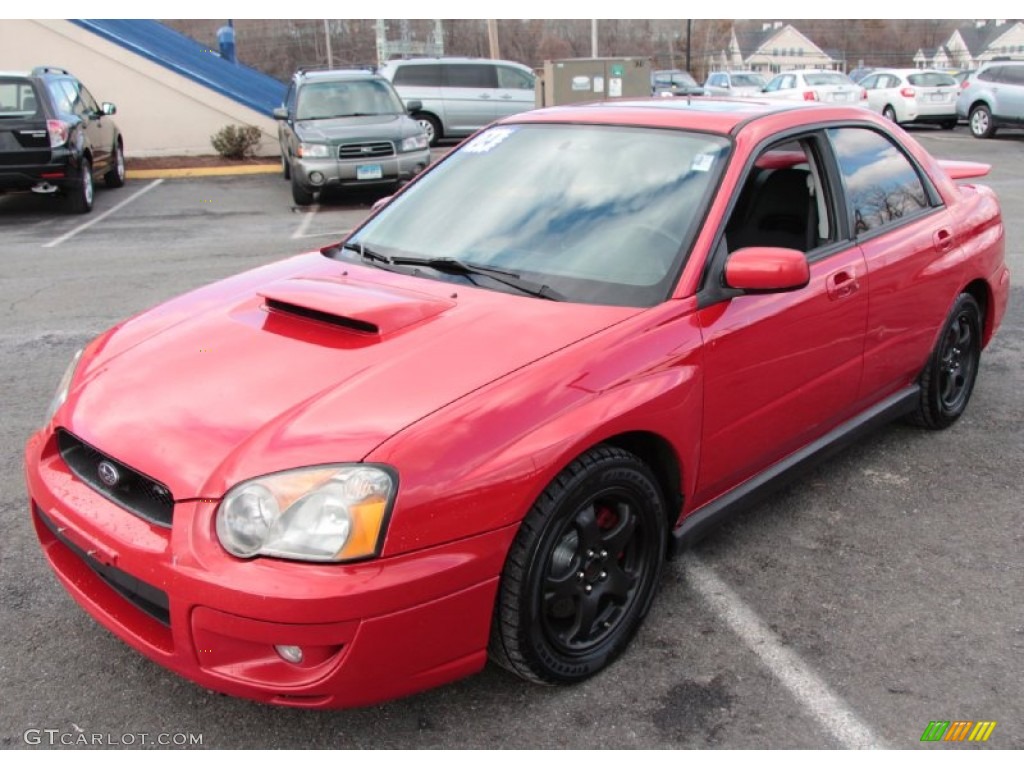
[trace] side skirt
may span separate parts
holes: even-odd
[[[686,550],[734,514],[755,504],[792,481],[797,474],[836,454],[863,436],[879,427],[913,411],[920,397],[920,386],[915,384],[894,394],[832,430],[832,431],[785,458],[728,492],[689,514],[673,532],[670,556]]]

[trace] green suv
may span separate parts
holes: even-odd
[[[311,205],[316,193],[328,188],[382,185],[395,189],[428,166],[430,159],[428,140],[422,127],[407,114],[420,106],[411,103],[407,111],[389,81],[367,70],[335,70],[315,71],[299,70],[292,78],[283,106],[273,111],[278,122],[283,176],[291,181],[293,201],[298,205]]]

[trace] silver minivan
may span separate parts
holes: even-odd
[[[421,102],[421,107],[411,114],[425,129],[432,147],[442,138],[457,138],[467,136],[498,119],[535,108],[534,73],[527,67],[516,62],[471,58],[445,57],[398,60],[388,61],[378,72],[391,82],[405,103]]]

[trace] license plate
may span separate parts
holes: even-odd
[[[356,173],[357,180],[369,180],[380,179],[383,177],[382,166],[378,164],[371,165],[365,165],[357,166]]]
[[[946,101],[946,95],[941,93],[936,93],[931,95],[931,102],[942,102]]]

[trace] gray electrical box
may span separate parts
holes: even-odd
[[[552,106],[624,97],[645,97],[651,95],[650,60],[643,57],[623,57],[619,58],[587,58],[546,61],[542,72],[537,80],[537,106]]]

